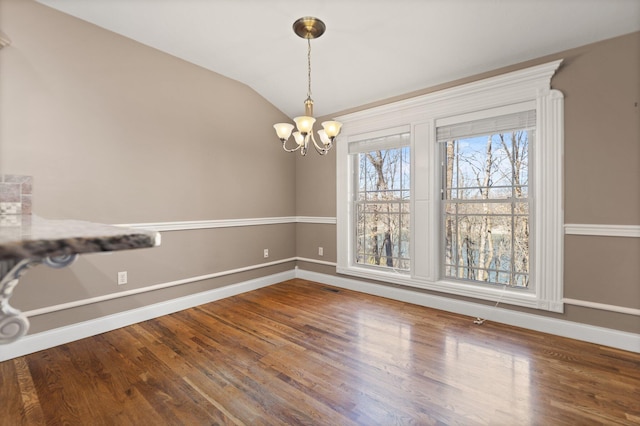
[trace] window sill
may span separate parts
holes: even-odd
[[[408,273],[377,271],[367,268],[353,266],[349,267],[336,267],[336,273],[372,280],[433,291],[465,297],[536,309],[562,313],[564,303],[541,300],[533,290],[519,289],[510,289],[505,286],[486,286],[468,283],[444,280],[433,281],[418,277],[412,277]]]

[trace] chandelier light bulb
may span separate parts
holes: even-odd
[[[298,146],[302,146],[304,144],[305,138],[300,132],[294,132],[293,135],[296,142]]]
[[[342,123],[335,121],[325,121],[327,122],[322,122],[322,125],[324,130],[329,138],[335,138],[338,134],[340,131],[342,124]]]
[[[316,119],[312,117],[308,116],[301,116],[293,118],[296,124],[297,130],[304,135],[305,135],[311,132]]]
[[[285,141],[289,138],[294,127],[292,124],[288,123],[278,123],[273,126],[275,128],[277,135],[280,140]]]
[[[331,140],[324,129],[318,131],[318,135],[319,135],[321,141],[325,148],[331,145]]]

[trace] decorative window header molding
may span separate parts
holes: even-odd
[[[506,104],[530,101],[536,99],[536,95],[542,86],[547,91],[553,91],[550,87],[551,78],[559,67],[563,60],[559,60],[470,83],[415,97],[348,114],[338,117],[344,124],[348,123],[350,136],[410,123],[424,121],[424,117],[443,117],[492,108],[502,107]],[[372,120],[375,120],[375,128],[372,128]],[[559,91],[556,96],[562,98]]]

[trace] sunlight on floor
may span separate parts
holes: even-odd
[[[457,393],[455,398],[462,398],[468,401],[478,400],[483,401],[491,400],[492,410],[498,417],[500,413],[507,414],[512,418],[516,418],[524,424],[530,423],[533,419],[530,384],[530,360],[522,354],[514,354],[496,350],[490,347],[489,342],[475,341],[468,338],[461,340],[455,336],[446,336],[445,343],[444,363],[445,381],[455,386],[449,391]],[[487,422],[495,421],[496,417],[481,419]],[[487,414],[487,407],[478,410]]]

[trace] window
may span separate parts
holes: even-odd
[[[409,132],[367,141],[359,145],[366,152],[354,152],[352,156],[357,170],[357,188],[353,202],[355,206],[355,261],[358,264],[406,271],[410,270],[409,255],[410,167]]]
[[[556,61],[496,77],[339,117],[344,124],[337,149],[337,207],[338,273],[458,295],[559,312],[563,311],[562,296],[563,211],[562,205],[563,95],[550,88],[550,80],[562,61]]]
[[[523,289],[530,288],[530,249],[529,147],[535,142],[535,109],[472,123],[463,123],[437,128],[437,141],[441,144],[442,190],[442,276],[446,278],[493,284],[500,284]]]

